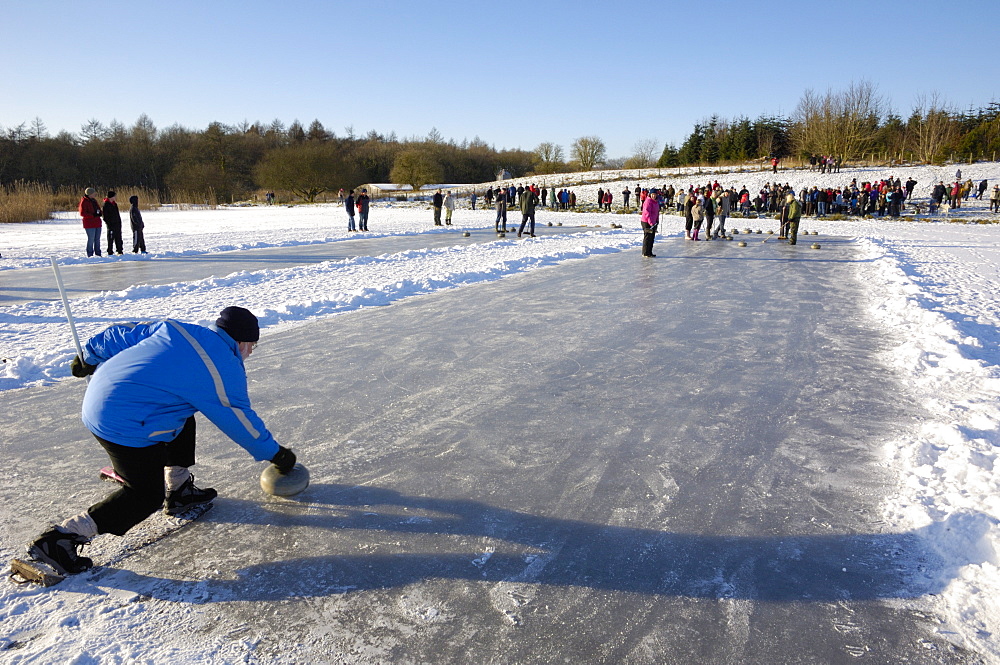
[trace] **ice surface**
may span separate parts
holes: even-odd
[[[43,524],[91,504],[106,491],[95,472],[107,461],[77,419],[83,384],[67,376],[73,346],[44,266],[50,254],[60,257],[84,336],[122,318],[170,316],[207,323],[225,303],[244,302],[264,319],[264,341],[248,365],[252,399],[270,428],[310,466],[314,485],[293,501],[264,496],[257,485],[260,467],[214,429],[202,426],[198,474],[221,492],[217,505],[204,519],[97,574],[72,578],[53,590],[6,587],[0,596],[0,661],[155,662],[851,662],[864,655],[880,662],[1000,662],[997,558],[998,478],[997,226],[876,220],[803,222],[821,232],[822,251],[769,243],[688,243],[677,237],[678,218],[666,218],[655,260],[640,260],[636,217],[540,212],[567,225],[531,241],[495,240],[491,212],[457,211],[458,232],[429,230],[430,212],[417,207],[374,208],[371,237],[346,239],[338,207],[146,212],[150,256],[78,260],[81,232],[75,219],[0,229],[0,284],[4,398],[0,554],[10,558]],[[962,166],[972,178],[1000,178],[998,165]],[[753,187],[771,174],[709,177]],[[948,170],[914,169],[919,191]],[[844,171],[835,182],[878,178],[877,171]],[[957,219],[988,218],[984,205],[972,202]],[[781,174],[794,185],[820,180],[819,174]]]

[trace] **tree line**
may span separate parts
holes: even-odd
[[[806,90],[792,115],[726,118],[714,116],[697,124],[679,147],[647,138],[636,142],[629,157],[609,159],[604,142],[596,135],[575,138],[566,153],[561,145],[545,141],[531,150],[496,148],[477,138],[456,143],[432,129],[426,137],[401,138],[373,131],[357,136],[351,127],[340,137],[315,120],[306,128],[296,121],[287,126],[279,120],[231,125],[214,122],[201,131],[175,125],[159,130],[145,114],[129,127],[115,120],[109,125],[90,119],[77,134],[61,131],[52,137],[41,119],[0,130],[0,186],[9,189],[16,183],[33,183],[55,191],[64,188],[138,187],[159,193],[161,201],[241,200],[262,189],[287,191],[311,202],[325,192],[353,188],[363,183],[396,183],[414,187],[439,183],[477,183],[493,180],[502,169],[516,176],[621,168],[642,168],[742,162],[771,157],[825,155],[853,161],[872,154],[909,161],[939,162],[952,157],[963,159],[995,159],[1000,146],[1000,102],[959,112],[937,95],[920,96],[906,120],[892,111],[871,83],[862,81],[842,90],[819,94]]]
[[[497,149],[478,139],[458,143],[446,140],[434,129],[425,137],[403,139],[373,131],[358,137],[349,127],[344,137],[327,130],[317,119],[306,128],[296,121],[286,127],[281,121],[232,125],[214,122],[202,131],[176,125],[158,130],[147,115],[142,115],[131,127],[114,120],[109,126],[92,119],[76,134],[62,131],[52,137],[41,119],[9,128],[0,128],[0,187],[29,181],[55,190],[62,187],[139,187],[158,192],[166,202],[179,193],[197,197],[214,196],[219,202],[242,199],[261,189],[281,189],[293,192],[310,201],[324,191],[352,188],[366,182],[410,182],[392,179],[393,166],[406,154],[420,154],[430,169],[428,182],[481,182],[494,179],[499,168],[522,174],[532,171],[535,158],[533,151]]]
[[[876,155],[886,159],[936,164],[951,159],[995,159],[1000,150],[1000,102],[991,102],[988,106],[959,111],[936,93],[918,96],[908,117],[897,115],[869,81],[850,84],[846,89],[818,94],[809,89],[804,93],[791,116],[761,116],[754,120],[744,117],[725,119],[716,115],[697,123],[680,146],[666,145],[657,163],[659,167],[685,166],[698,164],[737,163],[769,157],[793,157],[807,159],[813,155],[833,156],[846,160],[857,160]]]
[[[363,183],[395,183],[414,187],[439,183],[476,183],[494,180],[502,169],[514,176],[596,169],[607,162],[606,147],[599,137],[585,136],[572,142],[569,163],[561,146],[544,142],[534,150],[498,149],[477,138],[459,143],[446,139],[434,128],[427,136],[402,139],[372,131],[358,137],[350,127],[342,137],[328,130],[317,119],[306,128],[297,121],[286,127],[279,119],[267,124],[245,122],[236,126],[213,122],[205,130],[194,130],[175,125],[161,130],[144,114],[131,127],[115,120],[109,125],[90,119],[77,135],[63,130],[52,137],[41,119],[0,130],[0,187],[12,188],[18,182],[48,187],[54,192],[63,188],[140,188],[158,193],[161,201],[241,200],[262,189],[287,191],[311,202],[324,192],[354,188]],[[656,154],[650,153],[641,166],[652,166]]]

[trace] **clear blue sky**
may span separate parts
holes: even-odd
[[[448,140],[478,137],[499,148],[533,148],[544,140],[568,147],[578,136],[595,135],[604,139],[611,157],[628,156],[639,139],[679,143],[697,122],[715,113],[723,117],[792,114],[804,91],[843,90],[853,81],[870,80],[900,115],[907,117],[918,94],[937,92],[960,110],[1000,99],[1000,57],[997,0],[967,0],[963,3],[781,0],[697,2],[491,2],[428,0],[354,2],[227,0],[86,3],[36,0],[8,3],[4,10],[4,75],[0,127],[7,128],[41,118],[52,135],[63,129],[77,134],[88,119],[132,125],[143,112],[161,129],[174,124],[202,130],[211,122],[300,121],[306,128],[315,118],[336,134],[395,131],[399,137],[424,136],[434,127]]]

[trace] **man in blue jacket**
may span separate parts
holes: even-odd
[[[93,561],[77,554],[77,548],[103,532],[121,535],[162,507],[166,515],[179,515],[211,503],[218,494],[214,489],[196,487],[189,469],[195,462],[195,412],[203,414],[258,461],[270,460],[284,473],[295,465],[295,453],[279,445],[250,405],[244,364],[259,340],[259,321],[248,309],[227,306],[213,326],[193,325],[170,319],[153,323],[116,324],[87,341],[82,358],[78,355],[70,366],[75,377],[93,375],[83,401],[82,420],[108,454],[115,470],[124,480],[124,485],[97,504],[43,533],[27,547],[29,556],[48,564],[64,575],[89,570]]]

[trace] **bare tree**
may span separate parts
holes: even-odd
[[[929,95],[921,94],[917,96],[908,129],[910,144],[920,162],[933,162],[939,155],[941,149],[954,141],[959,133],[954,110],[946,103],[938,92],[934,92]]]
[[[816,153],[851,158],[859,156],[872,147],[876,137],[880,120],[887,108],[886,101],[878,94],[875,85],[866,81],[850,84],[847,90],[836,92],[830,90],[820,98],[811,89],[805,92],[793,114],[794,128],[793,133],[797,149],[802,154],[812,154]]]
[[[549,174],[559,172],[563,167],[564,158],[563,147],[550,142],[542,142],[534,149],[534,156],[536,161],[535,170],[537,174]]]
[[[633,146],[631,156],[623,162],[623,166],[630,169],[649,168],[654,166],[662,151],[656,138],[648,138],[637,141]]]
[[[30,136],[38,141],[48,137],[48,131],[46,125],[40,117],[36,116],[36,118],[32,121],[30,129]]]
[[[579,170],[584,171],[588,171],[592,170],[606,159],[606,146],[600,138],[595,136],[586,136],[578,138],[572,143],[570,152],[571,158],[578,166]]]

